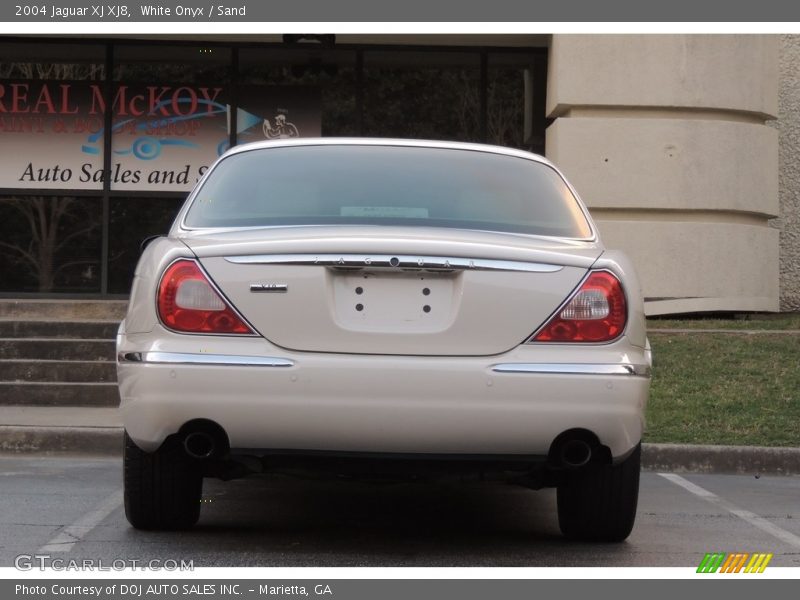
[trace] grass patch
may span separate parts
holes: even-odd
[[[800,313],[785,313],[771,315],[761,314],[747,314],[743,318],[707,319],[703,318],[681,319],[651,318],[647,320],[647,330],[670,329],[720,329],[743,330],[800,330]]]
[[[654,365],[650,401],[647,412],[647,430],[644,440],[650,442],[779,446],[800,446],[800,335],[664,334],[650,335],[654,359]],[[708,327],[708,321],[703,321],[703,328]]]

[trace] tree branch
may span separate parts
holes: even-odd
[[[82,229],[73,232],[61,239],[55,247],[56,253],[68,242],[78,236],[87,234],[97,228],[97,223],[93,223],[88,226]]]
[[[20,247],[16,245],[1,241],[0,242],[0,247],[4,247],[9,249],[18,253],[25,259],[31,263],[34,268],[38,270],[38,260],[34,255]]]

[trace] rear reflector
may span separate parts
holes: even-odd
[[[195,260],[183,259],[171,264],[162,276],[158,292],[158,310],[161,321],[168,328],[180,332],[214,334],[255,334],[242,320],[213,287]]]
[[[529,342],[562,342],[592,343],[612,341],[622,334],[627,320],[627,312],[625,296],[620,282],[617,277],[608,271],[592,271],[566,305],[547,322]]]

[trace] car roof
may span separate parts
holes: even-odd
[[[465,150],[512,156],[542,163],[556,169],[553,164],[541,155],[517,149],[487,144],[430,140],[407,139],[342,137],[309,137],[307,138],[290,138],[255,142],[238,145],[226,152],[221,158],[235,154],[256,150],[283,147],[312,146],[375,146],[408,147]]]

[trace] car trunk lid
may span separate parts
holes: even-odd
[[[395,227],[294,227],[240,231],[192,232],[181,238],[193,250],[212,280],[259,333],[276,345],[296,351],[408,355],[487,355],[503,353],[521,343],[563,303],[602,251],[599,244],[509,234]]]

